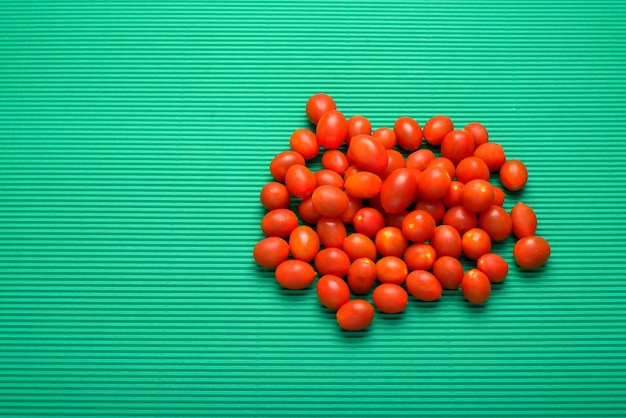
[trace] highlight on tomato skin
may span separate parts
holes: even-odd
[[[365,300],[359,299],[354,299],[344,304],[337,312],[336,317],[338,324],[343,330],[350,331],[361,331],[367,328],[372,322],[375,314],[373,306]]]

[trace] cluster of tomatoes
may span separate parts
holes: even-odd
[[[275,269],[276,282],[288,289],[302,289],[311,285],[320,274],[316,287],[319,300],[326,307],[335,311],[339,327],[356,332],[368,327],[374,316],[374,307],[364,299],[351,299],[351,295],[367,295],[373,287],[372,302],[380,312],[397,313],[406,309],[409,294],[422,301],[435,301],[441,297],[444,289],[460,289],[469,302],[480,305],[490,297],[492,283],[502,282],[508,274],[508,263],[500,256],[491,252],[492,242],[504,240],[512,234],[518,238],[513,250],[516,263],[522,268],[533,269],[545,264],[550,254],[550,246],[545,239],[535,235],[538,220],[532,208],[519,201],[509,213],[502,207],[506,193],[499,187],[489,183],[491,173],[498,173],[503,187],[514,192],[524,187],[529,175],[521,160],[506,159],[502,145],[488,141],[488,132],[482,124],[473,121],[461,129],[454,129],[453,121],[447,116],[433,116],[422,128],[414,119],[404,116],[396,120],[393,129],[382,127],[373,132],[369,120],[362,116],[344,117],[330,96],[321,93],[310,97],[306,106],[307,116],[317,129],[298,129],[290,136],[290,150],[279,153],[270,163],[270,172],[275,180],[265,185],[260,192],[261,203],[268,211],[260,225],[266,237],[257,243],[253,252],[254,258],[261,267]],[[322,148],[321,169],[313,172],[305,163],[317,158]],[[465,272],[459,258],[462,254],[468,259],[476,261],[476,267]],[[440,158],[427,148],[419,149],[423,141],[440,148]],[[291,210],[292,197],[299,199],[296,210]],[[395,145],[408,154],[405,158]]]

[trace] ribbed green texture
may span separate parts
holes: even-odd
[[[624,416],[626,412],[626,210],[626,4],[622,1],[491,2],[437,1],[245,1],[33,1],[0,1],[0,416],[301,416]],[[377,126],[391,126],[398,115],[412,115],[422,124],[433,114],[449,114],[459,127],[474,119],[485,123],[493,141],[503,144],[509,157],[523,159],[531,172],[527,189],[507,199],[507,209],[520,199],[534,207],[539,217],[539,233],[551,241],[553,253],[547,267],[533,273],[514,268],[484,307],[469,306],[459,292],[449,292],[434,305],[412,300],[404,315],[378,316],[367,333],[340,333],[332,313],[319,306],[314,289],[294,293],[279,289],[271,273],[257,268],[251,257],[252,246],[261,236],[258,191],[270,178],[267,167],[273,155],[287,147],[291,130],[308,126],[303,110],[307,98],[318,90],[330,93],[347,115],[364,114]],[[512,239],[494,247],[512,264]]]

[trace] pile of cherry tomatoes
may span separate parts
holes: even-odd
[[[488,132],[482,124],[473,121],[461,129],[454,129],[453,121],[447,116],[434,116],[422,127],[413,119],[404,115],[397,119],[393,128],[381,127],[373,132],[369,120],[362,116],[344,117],[330,96],[320,93],[312,96],[307,102],[306,113],[315,130],[296,129],[290,137],[290,150],[279,153],[271,162],[269,169],[274,179],[262,188],[259,199],[267,212],[260,224],[265,237],[253,249],[253,257],[261,267],[274,269],[277,282],[287,289],[302,289],[311,285],[319,274],[316,286],[318,298],[326,308],[334,310],[340,328],[352,331],[365,329],[372,322],[375,311],[371,303],[361,298],[351,300],[351,295],[367,295],[373,289],[372,302],[383,313],[400,313],[407,306],[409,294],[422,301],[435,301],[441,297],[444,289],[461,289],[466,299],[473,304],[483,304],[490,296],[491,284],[504,281],[510,267],[502,257],[491,252],[492,242],[503,241],[512,234],[518,239],[513,250],[514,259],[521,268],[534,269],[546,264],[550,254],[550,246],[544,238],[536,235],[537,216],[531,207],[519,201],[509,214],[503,207],[506,192],[489,182],[492,173],[498,173],[502,186],[511,191],[521,190],[527,182],[528,170],[520,160],[506,159],[503,146],[488,140]],[[476,268],[465,271],[459,259],[462,255],[476,262]],[[305,162],[317,159],[321,151],[321,169],[313,172]],[[420,145],[424,142],[440,148],[440,157]]]

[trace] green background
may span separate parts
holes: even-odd
[[[626,253],[623,242],[626,231],[626,3],[619,1],[388,2],[363,0],[334,2],[100,1],[0,2],[0,416],[226,416],[230,415],[437,416],[623,416],[626,412]],[[399,115],[412,115],[422,124],[433,114],[449,114],[459,127],[474,119],[483,122],[510,157],[522,159],[531,171],[527,189],[507,199],[507,209],[520,199],[536,208],[540,234],[550,240],[554,252],[546,268],[525,274],[515,267],[484,307],[470,307],[459,292],[447,292],[441,301],[430,305],[412,300],[402,316],[378,316],[368,332],[346,334],[337,329],[333,315],[318,304],[313,288],[302,292],[280,291],[271,273],[255,267],[250,249],[261,236],[258,191],[270,178],[267,167],[273,155],[287,147],[291,130],[308,126],[303,110],[307,98],[317,91],[329,92],[347,115],[365,114],[375,127],[390,126]],[[495,249],[511,261],[512,238]]]

